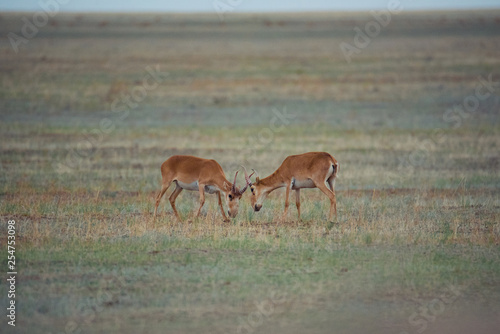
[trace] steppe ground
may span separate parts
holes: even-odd
[[[14,51],[7,37],[10,31],[22,37],[23,17],[32,20],[32,14],[0,13],[0,180],[0,216],[2,271],[7,273],[7,220],[16,221],[16,328],[9,326],[2,312],[1,333],[401,333],[496,333],[500,325],[500,181],[499,177],[500,145],[500,11],[464,12],[404,13],[392,16],[388,25],[358,48],[348,63],[340,46],[355,45],[355,27],[373,26],[374,17],[367,13],[240,15],[229,13],[221,21],[216,14],[194,15],[152,14],[147,15],[57,14]],[[161,163],[173,154],[190,154],[218,160],[230,179],[240,164],[257,169],[262,177],[272,172],[286,156],[309,151],[329,151],[341,164],[337,182],[338,220],[327,220],[328,200],[317,190],[302,190],[302,220],[298,222],[293,200],[286,220],[280,220],[285,192],[275,191],[257,214],[250,209],[248,192],[244,195],[237,219],[223,223],[213,195],[208,196],[201,218],[193,218],[199,195],[184,191],[176,202],[185,222],[176,222],[166,196],[160,205],[160,218],[152,225],[154,197],[159,188]],[[8,302],[6,284],[0,286],[0,304],[4,312]]]

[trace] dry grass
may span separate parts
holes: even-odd
[[[449,244],[499,245],[500,241],[499,208],[495,200],[497,190],[465,189],[436,189],[422,190],[414,189],[337,191],[339,206],[338,222],[327,222],[326,217],[328,210],[327,201],[321,193],[310,190],[303,193],[303,216],[301,221],[296,221],[296,210],[292,207],[285,222],[275,217],[281,217],[284,193],[280,193],[274,196],[266,203],[263,212],[253,213],[247,199],[242,201],[240,215],[230,223],[222,222],[215,200],[210,195],[201,218],[193,218],[198,196],[185,194],[179,198],[178,206],[185,222],[176,222],[167,199],[163,201],[160,208],[161,215],[155,224],[152,219],[153,192],[146,193],[119,191],[86,192],[48,191],[42,194],[26,191],[23,196],[5,196],[2,207],[16,213],[10,214],[4,211],[4,218],[14,219],[20,223],[18,231],[20,239],[25,243],[39,246],[54,239],[67,242],[77,239],[86,240],[100,240],[104,238],[141,237],[153,232],[181,239],[207,239],[216,241],[222,238],[268,240],[274,237],[285,243],[313,242],[360,245],[406,244],[412,245]]]

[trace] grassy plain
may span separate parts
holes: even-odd
[[[2,319],[2,333],[192,333],[250,333],[254,332],[313,333],[494,333],[500,325],[500,205],[499,201],[500,95],[500,11],[470,12],[405,13],[392,17],[390,24],[348,63],[340,49],[341,42],[354,44],[354,29],[374,20],[369,14],[321,14],[227,15],[222,23],[216,15],[162,15],[58,14],[15,54],[7,38],[0,40],[0,180],[1,248],[6,260],[7,220],[17,221],[17,324],[14,332]],[[230,178],[241,163],[267,176],[287,155],[318,150],[331,152],[341,164],[337,186],[338,222],[327,222],[328,200],[317,190],[302,191],[302,221],[297,221],[293,203],[286,221],[277,220],[283,208],[283,191],[274,192],[259,213],[252,212],[246,193],[236,220],[223,224],[213,196],[208,196],[201,219],[193,219],[198,194],[183,192],[176,203],[185,223],[176,222],[165,197],[160,207],[161,215],[154,228],[151,223],[154,195],[159,189],[161,163],[172,154],[190,154],[217,159]],[[496,82],[471,112],[447,111],[457,105],[473,102],[482,79]],[[1,36],[21,31],[23,14],[0,14]],[[1,306],[8,305],[7,293],[3,284],[0,290]],[[153,86],[143,91],[145,77]]]

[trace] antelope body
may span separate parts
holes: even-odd
[[[330,199],[330,205],[329,220],[331,220],[333,213],[337,214],[336,209],[336,198],[334,189],[335,181],[339,169],[339,165],[336,159],[328,153],[324,152],[311,152],[303,154],[288,156],[277,170],[268,177],[261,179],[257,177],[254,183],[251,182],[245,170],[245,177],[250,187],[252,193],[251,200],[252,207],[256,211],[260,210],[267,195],[276,189],[286,187],[285,206],[283,217],[285,220],[289,204],[289,195],[291,190],[295,190],[297,211],[300,220],[300,189],[307,188],[318,188]]]
[[[228,214],[232,219],[237,215],[238,211],[240,198],[247,188],[248,184],[240,190],[236,186],[236,178],[238,171],[235,174],[234,182],[230,183],[226,178],[221,166],[214,160],[199,158],[200,157],[176,155],[169,158],[161,165],[162,183],[161,189],[156,198],[154,217],[156,217],[158,207],[161,199],[171,184],[174,183],[176,186],[169,198],[173,211],[179,221],[182,221],[176,209],[175,202],[176,198],[183,190],[198,191],[200,196],[199,205],[196,215],[198,217],[205,202],[205,192],[212,194],[216,194],[218,198],[218,202],[224,220],[228,220],[225,214],[221,198],[221,192],[223,193],[228,209]]]

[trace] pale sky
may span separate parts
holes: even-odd
[[[83,11],[142,12],[216,12],[217,6],[229,6],[231,12],[252,12],[295,11],[360,11],[387,8],[389,2],[393,1],[401,3],[403,10],[461,9],[469,9],[500,8],[500,0],[378,0],[339,1],[317,0],[290,0],[286,1],[270,0],[175,0],[168,1],[152,0],[129,1],[115,0],[100,1],[94,0],[0,0],[0,11],[35,11],[42,10],[42,3],[58,3],[61,11]]]

